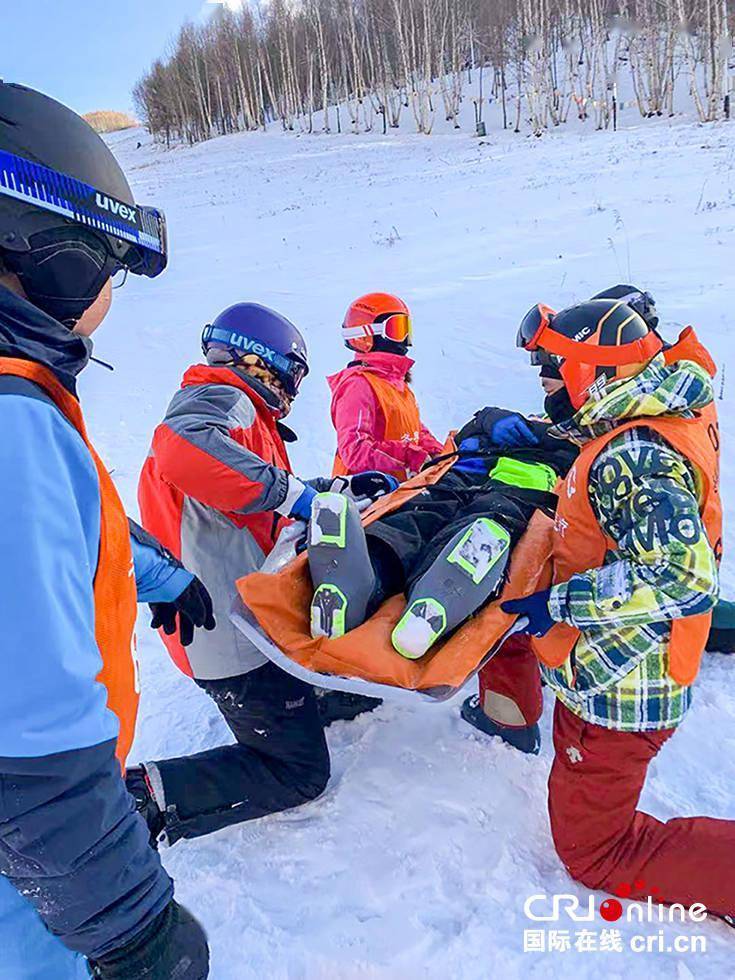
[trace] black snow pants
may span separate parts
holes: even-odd
[[[524,532],[535,509],[555,507],[553,494],[511,486],[495,480],[486,480],[478,483],[477,478],[452,470],[435,484],[428,487],[397,510],[379,519],[366,528],[369,554],[378,579],[382,595],[387,596],[410,591],[412,585],[426,571],[449,541],[479,517],[489,518],[502,525],[510,535],[512,548]]]
[[[201,836],[228,826],[294,807],[314,799],[324,791],[330,775],[329,754],[312,687],[269,663],[245,674],[221,680],[196,680],[197,684],[213,699],[237,742],[193,755],[154,762],[162,781],[169,841]]]

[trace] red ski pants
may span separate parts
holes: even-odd
[[[624,885],[630,898],[639,899],[652,895],[656,902],[685,904],[702,903],[714,914],[735,915],[735,822],[705,817],[679,818],[663,822],[636,809],[649,764],[675,730],[634,733],[621,732],[586,723],[557,701],[554,717],[555,758],[549,780],[549,811],[554,844],[570,875],[590,888],[614,892]],[[539,667],[527,636],[512,636],[479,676],[481,706],[491,718],[506,724],[516,711],[516,723],[534,724],[543,713]]]
[[[614,892],[622,885],[631,899],[653,897],[657,903],[704,904],[713,914],[735,914],[735,822],[705,817],[679,818],[663,822],[636,809],[649,764],[674,731],[630,733],[610,730],[583,721],[557,701],[554,718],[555,757],[549,780],[549,811],[555,847],[571,876],[590,888]]]
[[[538,661],[531,649],[530,637],[523,634],[515,634],[508,639],[494,657],[479,673],[479,694],[481,707],[492,720],[513,727],[535,724],[540,719],[543,708],[540,673]]]

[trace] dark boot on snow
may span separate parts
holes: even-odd
[[[472,695],[465,700],[461,708],[461,715],[463,719],[475,728],[487,735],[497,737],[513,747],[526,754],[538,754],[540,750],[540,732],[538,724],[534,724],[526,726],[513,726],[503,725],[492,720],[483,710],[478,695]]]
[[[510,552],[510,535],[501,525],[490,519],[481,517],[454,536],[427,570],[412,587],[409,594],[407,608],[392,633],[392,642],[396,651],[408,659],[417,659],[425,655],[440,638],[450,633],[479,609],[497,589],[502,580]]]
[[[706,646],[706,651],[730,654],[735,653],[735,602],[720,599],[714,608],[711,627]]]
[[[152,785],[148,774],[143,766],[128,768],[125,777],[126,788],[135,801],[136,809],[146,822],[149,829],[151,846],[156,850],[166,827],[165,815],[156,801]]]
[[[319,715],[325,728],[337,721],[350,721],[362,714],[372,711],[383,703],[382,699],[356,693],[321,689],[315,689]]]
[[[111,952],[95,961],[88,961],[91,976],[100,980],[206,980],[209,976],[209,950],[207,936],[198,920],[185,908],[172,899],[163,911],[126,946]]]

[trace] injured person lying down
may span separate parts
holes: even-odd
[[[355,503],[339,493],[323,493],[315,498],[307,543],[309,567],[314,588],[311,610],[311,636],[339,637],[362,624],[389,596],[406,594],[406,607],[391,636],[395,650],[408,659],[422,658],[437,641],[451,633],[501,591],[510,556],[537,508],[553,516],[556,505],[555,487],[559,478],[566,475],[578,453],[575,446],[550,434],[550,424],[496,408],[484,408],[459,432],[455,441],[460,448],[455,464],[437,481],[394,511],[363,527]]]

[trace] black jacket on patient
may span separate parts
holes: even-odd
[[[459,432],[456,442],[474,435],[479,438],[479,449],[471,455],[482,459],[482,470],[466,471],[453,467],[436,483],[428,487],[397,510],[380,518],[366,528],[369,553],[379,585],[374,606],[390,595],[410,591],[412,585],[429,567],[452,537],[479,517],[487,517],[501,524],[509,533],[513,547],[525,530],[535,510],[540,509],[553,516],[557,500],[553,492],[554,476],[564,478],[579,453],[575,445],[549,435],[550,424],[544,422],[525,420],[539,441],[534,447],[510,448],[497,447],[482,427],[483,420],[490,429],[490,419],[481,412]]]

